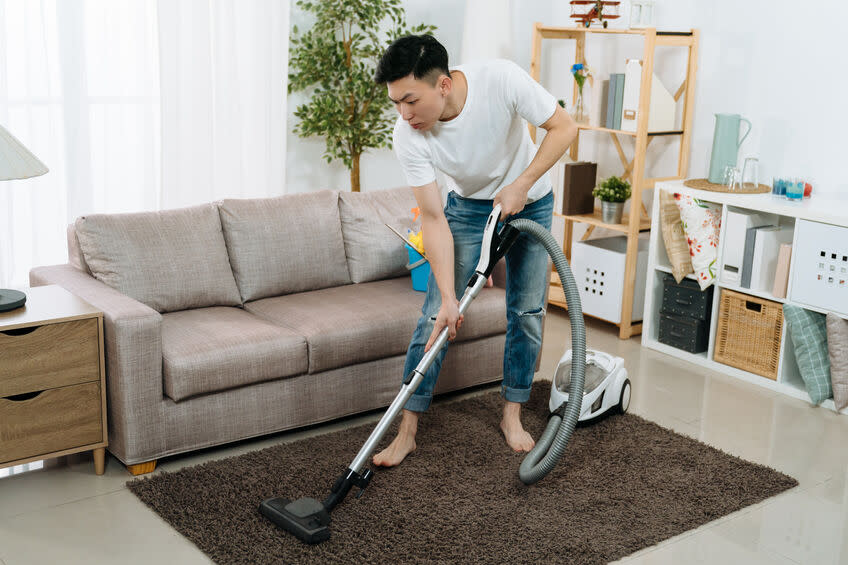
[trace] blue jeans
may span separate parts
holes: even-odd
[[[537,358],[540,352],[549,256],[543,246],[528,234],[522,232],[506,255],[506,297],[507,325],[501,394],[507,401],[523,403],[529,399]],[[444,211],[454,240],[454,276],[456,297],[461,298],[478,262],[485,223],[493,207],[493,200],[466,199],[450,191]],[[424,305],[407,352],[403,376],[410,375],[424,355],[424,348],[433,330],[435,320],[441,305],[441,295],[434,276],[431,272]],[[407,402],[404,408],[411,411],[424,412],[429,408],[434,387],[446,353],[450,345],[449,341],[430,366],[416,391]],[[550,230],[553,210],[553,193],[549,192],[546,196],[525,206],[524,210],[508,219],[527,218]]]

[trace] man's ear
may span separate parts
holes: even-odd
[[[439,90],[441,95],[445,96],[451,91],[452,87],[452,81],[450,77],[446,75],[441,75],[439,79]]]

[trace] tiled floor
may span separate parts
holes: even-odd
[[[621,563],[656,564],[706,563],[835,564],[848,562],[848,418],[640,347],[638,338],[620,342],[611,326],[588,319],[588,346],[624,357],[633,385],[631,411],[676,431],[702,440],[732,454],[776,468],[797,478],[801,486],[625,558]],[[0,479],[0,565],[59,563],[210,563],[207,558],[135,498],[123,485],[131,477],[116,459],[107,458],[106,475],[97,478],[89,454],[44,461],[43,468]],[[299,432],[288,433],[161,461],[158,473],[364,422],[377,422],[380,412]],[[551,374],[564,348],[571,346],[567,316],[554,307],[548,317],[540,378]]]

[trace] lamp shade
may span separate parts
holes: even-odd
[[[48,172],[48,168],[11,134],[4,127],[0,125],[0,181],[4,180],[23,179],[42,175]]]

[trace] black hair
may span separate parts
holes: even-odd
[[[396,40],[388,47],[381,57],[377,67],[374,79],[376,83],[383,84],[397,80],[412,74],[416,79],[429,78],[434,85],[439,74],[451,75],[448,66],[448,54],[443,45],[431,35],[407,35]]]

